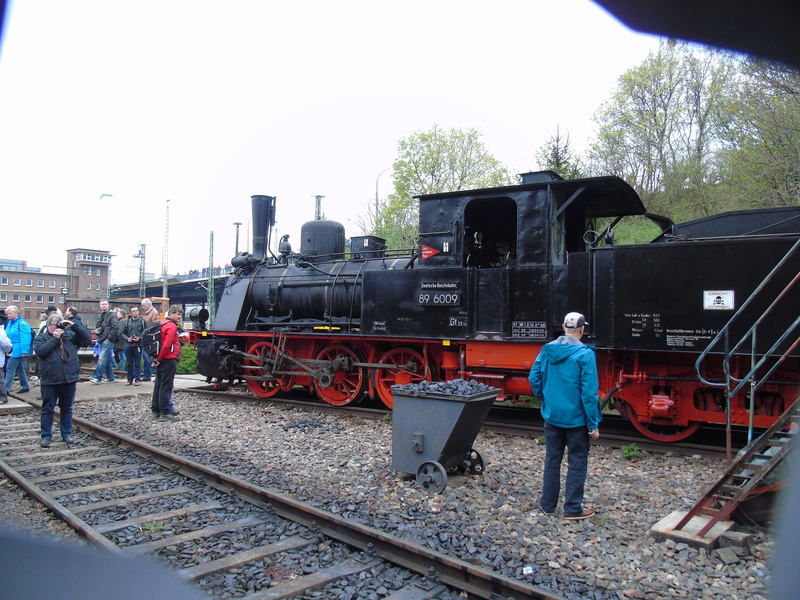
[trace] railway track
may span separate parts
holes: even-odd
[[[600,439],[591,443],[615,448],[634,443],[640,450],[682,456],[698,455],[722,459],[726,458],[724,429],[708,427],[703,430],[704,442],[683,441],[666,444],[645,437],[636,431],[620,416],[605,414],[601,427],[602,434]],[[206,386],[185,389],[189,392],[229,401],[259,401],[301,408],[305,410],[329,413],[346,413],[363,418],[380,419],[388,418],[392,411],[383,407],[373,407],[361,405],[332,406],[296,391],[286,394],[281,394],[261,400],[249,392],[230,389],[223,391]],[[487,430],[502,434],[534,438],[544,435],[543,424],[538,409],[524,408],[512,406],[497,406],[492,409],[483,426]],[[734,452],[747,445],[744,432],[734,432]]]
[[[80,444],[69,446],[55,440],[49,449],[39,449],[38,420],[36,411],[7,417],[0,425],[0,468],[23,489],[94,544],[114,553],[150,555],[168,566],[177,576],[206,590],[228,589],[251,600],[289,598],[324,588],[326,597],[336,597],[348,590],[352,598],[381,586],[391,599],[477,597],[483,598],[556,599],[562,597],[316,508],[274,490],[266,489],[75,416],[74,425],[80,430]]]

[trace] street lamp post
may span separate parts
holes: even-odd
[[[237,222],[232,223],[234,224],[236,228],[235,247],[235,256],[238,256],[239,252],[239,229],[242,224],[242,223],[237,221]]]

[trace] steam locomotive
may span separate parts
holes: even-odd
[[[584,341],[595,346],[604,404],[618,409],[642,433],[660,441],[677,441],[692,435],[704,422],[767,427],[800,395],[800,353],[797,336],[800,289],[793,285],[800,277],[800,207],[729,212],[681,224],[648,213],[634,189],[616,176],[566,180],[550,171],[523,174],[519,185],[419,196],[419,245],[410,251],[387,251],[384,240],[373,236],[353,236],[348,247],[343,226],[333,221],[316,220],[302,226],[300,252],[293,252],[285,235],[276,254],[267,251],[275,216],[275,197],[253,196],[254,250],[233,258],[234,271],[226,283],[211,331],[195,332],[199,371],[211,381],[244,381],[255,394],[265,398],[304,385],[329,405],[347,405],[372,396],[393,407],[392,386],[427,380],[474,379],[500,389],[499,400],[531,395],[527,376],[541,346],[560,334],[563,315],[574,310],[586,314],[589,324]],[[649,244],[615,245],[614,230],[623,219],[641,215],[657,223],[662,233]]]

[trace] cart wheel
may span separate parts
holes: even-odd
[[[447,475],[443,466],[438,461],[430,461],[422,464],[418,469],[416,477],[416,482],[427,491],[436,493],[440,493],[446,488],[447,482]]]
[[[375,385],[380,399],[386,407],[393,409],[393,395],[390,388],[395,384],[403,385],[411,383],[417,383],[423,380],[432,381],[433,377],[432,369],[423,356],[418,352],[410,348],[398,347],[388,351],[379,359],[378,363],[396,365],[392,367],[376,368],[375,373]],[[407,370],[407,366],[413,366],[414,370]]]
[[[462,476],[468,473],[472,475],[482,475],[484,470],[484,461],[482,456],[476,449],[472,449],[465,455],[458,467],[458,471]]]

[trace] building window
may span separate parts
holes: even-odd
[[[87,275],[91,275],[92,273],[92,267],[90,266],[86,266],[84,267],[84,271]]]
[[[32,295],[28,294],[26,294],[25,297],[25,302],[28,303],[32,302]]]
[[[8,300],[8,296],[6,293],[2,293],[1,295],[0,293],[0,301],[5,302]]]
[[[97,267],[96,270],[96,276],[100,276],[101,275],[101,271],[100,267]]]
[[[49,287],[51,288],[55,288],[56,286],[56,281],[54,280],[50,280],[49,283]]]
[[[109,263],[111,260],[111,256],[109,255],[92,254],[86,253],[75,253],[75,260],[80,261],[85,261],[102,262]]]
[[[96,289],[98,292],[101,288],[101,285],[98,281],[98,283],[96,283]]]
[[[38,280],[37,281],[37,287],[44,287],[44,280],[40,280],[42,279]]]
[[[87,290],[91,290],[92,289],[91,282],[88,282],[87,285]]]
[[[55,301],[55,296],[51,296],[53,295],[49,296],[48,297],[48,303],[53,304]]]
[[[42,295],[38,295],[36,296],[37,300],[36,299],[37,303],[42,304],[44,301],[44,296]]]
[[[67,283],[66,281],[62,281],[61,288],[64,289],[62,288],[67,288]]]
[[[18,294],[13,294],[12,299],[13,302],[19,302],[20,300],[20,295]]]
[[[0,279],[0,283],[3,285],[8,285],[9,281],[8,277],[3,277]]]
[[[14,286],[20,286],[21,284],[21,279],[19,278],[14,278]]]
[[[33,280],[31,279],[26,279],[26,286],[28,287],[32,287],[33,285]]]

